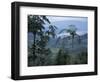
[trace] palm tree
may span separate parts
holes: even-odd
[[[36,48],[35,50],[36,46],[36,37],[39,32],[42,32],[42,29],[46,28],[42,25],[45,24],[45,21],[49,23],[51,22],[44,16],[30,15],[28,17],[28,32],[31,32],[33,35],[33,53],[35,56],[35,52]]]
[[[57,27],[53,25],[51,25],[51,23],[47,17],[45,16],[41,16],[43,15],[39,16],[41,15],[29,15],[28,18],[28,34],[30,31],[33,35],[33,43],[32,48],[33,54],[33,61],[34,59],[35,58],[37,57],[34,57],[34,56],[38,55],[36,54],[38,50],[40,54],[41,53],[45,51],[45,47],[47,42],[48,42],[50,37],[55,37],[56,36],[55,31],[55,30]],[[48,24],[48,27],[45,27],[45,24]],[[45,29],[48,28],[48,30]]]
[[[68,27],[70,28],[62,29],[59,33],[59,34],[63,32],[69,33],[72,39],[72,47],[73,49],[73,44],[75,36],[78,36],[79,38],[79,42],[80,40],[80,36],[76,33],[77,29],[75,25],[69,25]]]

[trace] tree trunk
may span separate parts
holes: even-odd
[[[72,49],[73,47],[73,37],[72,39]]]
[[[74,35],[72,35],[72,48],[74,47],[74,43],[73,45],[74,39]]]
[[[33,59],[34,61],[34,57],[36,56],[35,49],[36,51],[36,42],[35,44],[36,40],[35,42],[36,38],[36,33],[34,33],[33,36],[34,36],[33,41]]]

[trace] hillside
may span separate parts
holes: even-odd
[[[78,38],[79,37],[75,37],[73,41],[73,49],[72,46],[72,39],[68,36],[69,37],[60,38],[60,37],[55,39],[51,38],[53,39],[49,39],[51,40],[49,41],[47,46],[50,48],[60,48],[64,47],[66,49],[70,51],[70,50],[75,52],[80,50],[83,49],[81,50],[87,49],[87,36],[89,35],[85,34],[83,35],[81,35],[80,38],[81,39],[80,44]]]

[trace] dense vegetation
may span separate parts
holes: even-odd
[[[48,18],[45,16],[33,15],[29,15],[28,18],[28,34],[32,33],[32,39],[33,39],[30,46],[29,43],[30,45],[30,41],[29,41],[28,42],[28,66],[38,66],[55,65],[63,65],[80,64],[87,64],[87,47],[85,48],[81,47],[76,50],[74,49],[78,48],[76,46],[75,40],[78,44],[76,45],[83,45],[81,39],[81,35],[80,37],[77,33],[77,27],[76,29],[75,25],[69,25],[69,29],[63,29],[58,33],[61,33],[65,31],[70,34],[70,37],[64,38],[60,38],[60,37],[56,39],[56,33],[57,27],[54,25],[52,25]],[[71,46],[70,48],[66,48],[67,45],[67,47],[69,46],[69,42],[71,42]],[[50,42],[51,39],[53,39],[57,41]],[[56,43],[52,46],[51,47],[51,43]],[[28,37],[28,41],[29,39]],[[77,42],[76,40],[77,38]],[[60,45],[59,43],[60,41]],[[58,44],[58,48],[57,46]],[[45,26],[46,25],[48,26]]]

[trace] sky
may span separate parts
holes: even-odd
[[[47,17],[51,22],[64,21],[69,21],[71,20],[76,21],[87,21],[87,17],[73,17],[61,16],[47,16]]]
[[[57,34],[57,36],[69,35],[70,34],[66,33],[59,34],[59,31],[63,30],[61,29],[70,28],[67,26],[71,25],[75,25],[77,29],[77,34],[82,35],[86,33],[87,33],[88,23],[88,18],[86,17],[75,17],[61,16],[47,16],[47,17],[53,25],[57,26],[57,28],[58,28],[56,32]]]

